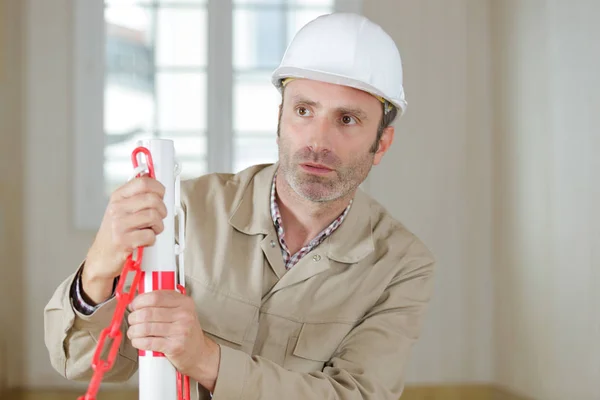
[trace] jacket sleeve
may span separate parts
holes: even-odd
[[[116,298],[114,297],[99,306],[89,315],[84,315],[73,306],[72,289],[82,264],[77,271],[62,282],[58,287],[44,309],[44,326],[45,342],[52,366],[64,377],[70,380],[81,381],[88,381],[92,376],[93,372],[91,364],[99,336],[104,328],[108,327],[115,311],[116,305]],[[137,370],[137,352],[131,345],[126,335],[127,324],[125,316],[121,326],[122,337],[118,355],[112,369],[105,374],[103,380],[107,382],[120,382],[128,380]],[[110,345],[108,338],[105,345]]]
[[[424,310],[430,299],[432,290],[433,260],[422,262],[408,272],[398,274],[388,286],[379,300],[344,339],[322,371],[306,373],[290,371],[262,357],[248,355],[241,351],[222,346],[219,370],[213,400],[281,400],[321,399],[354,400],[398,400],[404,390],[405,368],[410,349],[419,336]]]

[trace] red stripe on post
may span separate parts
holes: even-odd
[[[175,271],[152,271],[153,290],[175,290]]]

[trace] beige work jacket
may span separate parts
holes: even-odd
[[[433,257],[421,241],[387,213],[382,206],[361,191],[356,194],[351,210],[342,224],[333,234],[286,272],[277,236],[270,213],[270,187],[277,164],[252,167],[237,174],[212,174],[181,183],[182,201],[186,214],[185,274],[188,293],[195,301],[200,322],[206,334],[222,346],[220,368],[213,399],[218,400],[278,400],[333,399],[398,400],[403,390],[408,354],[421,330],[423,314],[432,294]],[[69,294],[76,270],[57,289],[45,308],[45,340],[53,367],[68,380],[88,380],[92,373],[90,365],[98,335],[109,323],[116,306],[114,297],[89,316],[84,316],[73,309]],[[125,336],[114,368],[105,377],[105,381],[125,381],[137,371],[137,353]],[[209,399],[211,394],[193,381],[193,399]]]

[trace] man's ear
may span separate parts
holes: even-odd
[[[374,156],[373,165],[378,165],[381,161],[384,155],[389,149],[393,141],[395,132],[395,128],[392,126],[387,126],[383,131],[381,137],[378,142],[378,148]]]

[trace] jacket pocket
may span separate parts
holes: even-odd
[[[326,363],[330,360],[338,347],[345,337],[352,330],[352,325],[348,323],[339,323],[304,323],[298,336],[289,338],[284,367],[299,372],[306,372],[321,371]]]
[[[198,316],[201,326],[206,335],[218,343],[236,349],[243,349],[245,342],[248,342],[247,335],[253,323],[257,317],[258,308],[250,304],[217,291],[196,280],[189,280],[190,285],[189,292],[195,303]]]

